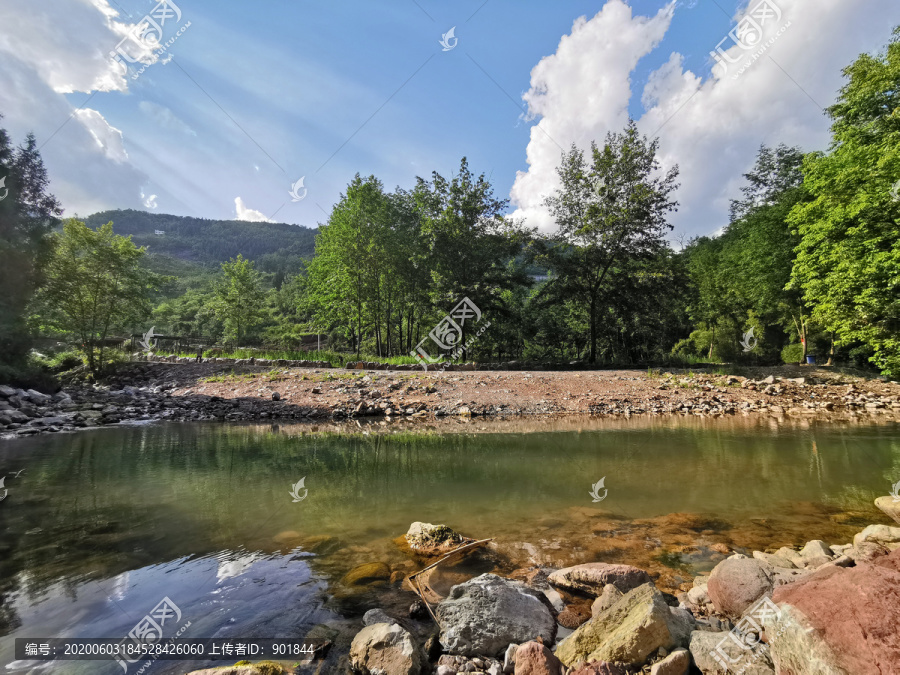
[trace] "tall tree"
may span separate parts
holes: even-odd
[[[625,268],[634,261],[648,260],[661,254],[665,247],[664,233],[672,227],[667,221],[667,214],[678,207],[670,195],[677,187],[678,166],[663,173],[657,160],[658,139],[650,140],[640,135],[632,119],[623,132],[609,135],[602,149],[592,142],[591,163],[587,163],[583,152],[574,147],[564,156],[558,171],[563,186],[546,201],[559,230],[546,241],[542,251],[544,259],[558,273],[547,291],[577,297],[587,311],[590,330],[590,362],[597,362],[598,322],[617,291],[609,273]]]
[[[38,298],[45,323],[77,335],[91,371],[96,373],[104,368],[108,355],[106,340],[114,331],[134,326],[150,314],[150,299],[162,279],[142,268],[140,264],[146,249],[136,247],[129,237],[115,235],[110,222],[95,231],[76,219],[69,219],[64,224],[62,234],[53,236],[54,247],[46,266],[46,281],[39,293]]]
[[[828,109],[833,138],[829,153],[809,155],[804,163],[805,185],[814,200],[796,205],[789,218],[801,236],[792,278],[807,302],[813,306],[813,318],[835,334],[840,343],[862,342],[874,352],[873,361],[885,374],[900,376],[900,188],[900,26],[883,53],[861,56],[843,72],[848,81],[841,91],[837,103]]]
[[[214,287],[214,310],[217,318],[223,323],[226,338],[241,346],[241,342],[247,337],[248,333],[260,323],[266,314],[265,300],[266,294],[262,284],[262,276],[255,268],[253,261],[244,259],[239,253],[236,258],[221,264],[221,275]]]
[[[0,287],[3,291],[0,295],[0,363],[15,365],[23,363],[31,344],[31,336],[27,323],[27,308],[41,279],[41,272],[49,250],[47,237],[62,211],[59,202],[48,192],[49,180],[33,135],[29,133],[23,146],[14,148],[6,131],[0,127]]]

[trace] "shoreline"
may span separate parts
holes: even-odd
[[[546,421],[577,415],[603,419],[634,416],[723,418],[765,414],[769,416],[832,419],[900,420],[900,387],[898,383],[834,373],[825,369],[793,366],[757,369],[755,377],[672,371],[417,371],[351,370],[198,363],[131,362],[97,385],[71,383],[52,396],[0,386],[0,439],[137,422],[160,421],[301,422],[379,421],[389,423],[400,420],[435,421],[444,418],[507,420],[525,418]]]

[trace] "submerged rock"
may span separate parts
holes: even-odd
[[[364,675],[420,675],[426,660],[424,653],[408,632],[396,623],[380,623],[367,626],[354,637],[350,651],[350,662],[355,671]]]
[[[442,628],[440,640],[445,649],[452,654],[497,656],[504,652],[510,643],[522,643],[540,637],[546,645],[553,645],[556,634],[556,622],[550,610],[540,598],[540,594],[518,583],[490,574],[485,574],[451,588],[449,597],[437,607],[436,614]]]
[[[341,583],[348,586],[364,585],[375,582],[389,580],[391,575],[390,567],[384,563],[379,562],[362,564],[354,568],[342,578]]]
[[[682,617],[674,618],[662,594],[649,582],[629,592],[611,606],[583,625],[561,643],[556,650],[557,657],[567,666],[572,666],[581,661],[607,661],[641,665],[660,648],[670,649],[677,646],[683,634]]]

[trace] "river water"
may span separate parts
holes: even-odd
[[[5,673],[123,673],[113,661],[43,663],[14,660],[14,638],[123,637],[165,597],[180,610],[179,622],[163,627],[167,638],[186,625],[182,637],[330,637],[351,634],[362,612],[375,606],[401,613],[415,596],[402,588],[402,578],[425,565],[397,542],[413,521],[441,522],[470,537],[495,539],[484,554],[454,567],[435,580],[435,590],[486,570],[516,576],[539,566],[557,567],[587,561],[626,562],[650,570],[660,587],[675,593],[731,552],[801,544],[814,537],[845,544],[867,523],[887,521],[871,503],[900,479],[900,424],[764,418],[717,420],[671,417],[623,420],[572,418],[531,422],[453,420],[429,426],[372,424],[331,427],[206,424],[162,424],[120,427],[0,442],[0,475],[6,474],[7,497],[0,503],[0,659]],[[374,563],[393,578],[355,586],[341,580],[352,568]],[[182,674],[205,664],[159,661],[142,672]]]

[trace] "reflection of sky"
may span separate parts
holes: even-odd
[[[6,663],[4,672],[9,674],[47,672],[77,675],[122,673],[122,668],[112,661],[13,662],[14,638],[70,637],[81,638],[122,638],[166,596],[181,610],[181,620],[172,624],[172,618],[163,626],[164,638],[172,637],[189,621],[191,625],[181,637],[188,638],[234,637],[303,637],[312,626],[335,617],[320,607],[326,584],[313,575],[303,555],[270,556],[240,551],[224,552],[205,558],[184,558],[123,573],[112,579],[69,585],[55,584],[39,599],[29,599],[20,595],[13,597],[13,605],[22,622],[21,628],[0,639],[0,662]],[[162,661],[153,665],[152,673],[184,672],[185,663],[176,661]],[[227,664],[190,662],[191,669]],[[284,613],[291,612],[292,621],[285,621]]]

